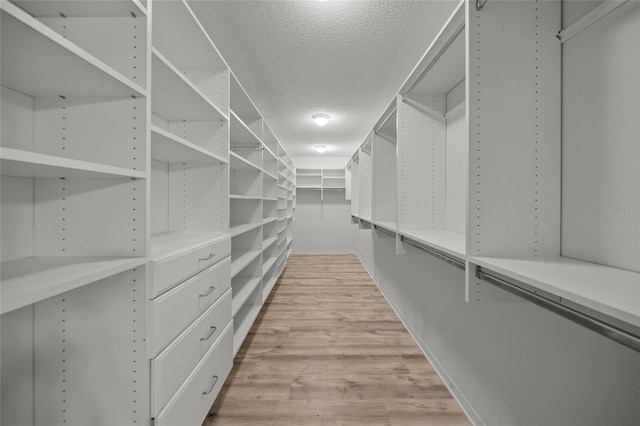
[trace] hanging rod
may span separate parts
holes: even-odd
[[[482,267],[476,266],[475,276],[479,279],[502,289],[534,304],[557,314],[588,329],[636,351],[640,352],[640,336],[635,335],[588,315],[566,306],[562,304],[562,298],[551,294],[554,300],[548,297],[545,297],[523,288],[517,284],[496,276],[492,273],[485,272]]]
[[[374,229],[375,229],[380,232],[384,233],[395,238],[396,234],[397,233],[393,232],[390,230],[376,224],[373,224]]]
[[[628,0],[607,0],[588,13],[586,15],[557,34],[557,38],[563,43],[569,40],[584,30],[609,14],[624,4],[628,2]]]
[[[404,242],[405,241],[410,244],[431,255],[462,270],[465,270],[465,263],[454,257],[441,251],[428,246],[423,243],[406,236],[400,235],[400,240]]]
[[[475,6],[477,11],[483,10],[482,9],[487,2],[489,0],[476,0],[476,2]]]

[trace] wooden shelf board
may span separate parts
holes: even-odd
[[[465,235],[448,231],[439,230],[421,231],[415,231],[399,231],[400,234],[418,241],[428,246],[448,254],[464,262],[466,257],[466,240]]]
[[[232,278],[240,272],[248,265],[258,257],[262,252],[262,250],[251,250],[253,251],[236,252],[232,252],[231,276]]]
[[[228,163],[226,159],[214,153],[204,149],[157,126],[151,124],[151,158],[155,160],[162,161],[168,163],[193,163],[216,164],[224,164]]]
[[[244,233],[260,227],[263,223],[251,223],[247,224],[237,225],[230,228],[230,233],[232,237],[243,234]]]
[[[252,277],[236,276],[232,283],[232,316],[236,315],[256,288],[260,284],[262,277]]]
[[[150,257],[157,261],[161,259],[179,254],[184,251],[193,249],[210,244],[212,242],[229,237],[229,234],[221,231],[213,232],[198,232],[180,231],[178,232],[166,232],[151,235],[150,246]]]
[[[597,313],[609,318],[631,326],[636,329],[636,334],[640,333],[640,273],[610,267],[560,256],[553,257],[516,257],[510,258],[470,257],[469,262],[544,291],[560,297],[563,304],[568,304],[575,309],[585,308],[593,313]]]
[[[3,37],[1,49],[2,55],[2,85],[32,97],[137,97],[146,96],[145,90],[115,70],[60,35],[8,1],[2,1],[2,31],[8,37]]]
[[[29,151],[20,150],[11,148],[0,147],[0,171],[3,176],[9,176],[33,178],[98,178],[113,177],[142,179],[147,177],[147,173],[134,170],[60,157]]]
[[[146,258],[102,257],[30,257],[2,262],[1,267],[1,314],[5,313],[46,299],[142,265],[146,264]]]
[[[227,120],[226,116],[191,82],[168,60],[157,49],[152,49],[152,111],[167,120],[172,121],[218,121]]]

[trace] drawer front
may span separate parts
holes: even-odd
[[[167,405],[155,419],[155,426],[185,426],[189,425],[200,426],[205,418],[233,365],[233,325],[231,322],[225,329],[218,340],[192,372],[186,381],[171,399]]]
[[[174,339],[205,311],[223,294],[230,288],[230,258],[228,258],[193,277],[176,287],[151,301],[150,306],[152,358],[157,355]]]
[[[231,320],[232,298],[230,288],[226,293],[164,350],[155,358],[151,362],[152,386],[152,412],[154,416],[160,411],[221,334],[224,329]]]
[[[161,260],[151,260],[150,263],[151,282],[150,297],[153,298],[197,273],[215,264],[231,254],[231,242],[229,238],[225,238],[200,248],[183,253],[177,256]]]

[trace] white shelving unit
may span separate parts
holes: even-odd
[[[203,420],[228,375],[237,352],[285,265],[288,252],[280,253],[281,241],[290,245],[288,226],[293,215],[294,165],[240,85],[186,1],[0,1],[1,15],[1,203],[1,246],[2,424],[196,424]],[[214,374],[219,379],[205,397],[200,394]],[[278,221],[278,203],[284,202],[284,220]]]
[[[108,416],[116,423],[146,420],[148,387],[145,369],[136,370],[135,365],[146,365],[146,307],[144,297],[146,282],[147,149],[146,16],[138,3],[122,2],[105,14],[102,5],[88,5],[81,14],[69,14],[63,27],[59,11],[62,2],[2,2],[1,9],[1,158],[1,246],[2,412],[2,424],[90,424],[97,416]],[[123,391],[109,398],[109,408],[98,402],[89,410],[79,407],[87,395],[96,394],[104,388],[117,388]],[[138,60],[129,56],[135,46],[142,54]],[[63,402],[50,396],[62,392],[67,394]],[[137,68],[123,69],[124,60]],[[107,363],[115,368],[107,370],[101,367]],[[110,333],[100,332],[108,325]],[[126,35],[118,33],[128,27]]]
[[[415,242],[452,257],[463,264],[466,256],[465,242],[466,227],[469,138],[466,116],[465,81],[466,66],[465,55],[465,24],[464,7],[461,3],[400,90],[398,101],[398,126],[399,130],[398,153],[398,164],[403,165],[398,169],[399,191],[399,216],[398,231],[401,240]],[[400,253],[405,252],[400,244]]]
[[[346,186],[345,181],[345,169],[335,169],[321,168],[319,169],[296,169],[295,178],[295,186],[296,190],[305,190],[318,191],[322,201],[324,198],[324,191],[345,190]],[[291,174],[293,170],[288,170],[286,174],[287,184],[287,189],[290,189],[294,184]]]
[[[638,111],[638,60],[627,52],[637,50],[640,6],[637,2],[604,2],[565,29],[561,28],[561,2],[522,1],[475,8],[475,2],[462,0],[400,89],[397,101],[397,160],[396,170],[398,194],[397,253],[402,255],[408,243],[466,271],[466,300],[470,303],[512,301],[506,291],[539,305],[636,350],[640,350],[640,225],[638,210],[640,180],[628,178],[638,173],[638,126],[618,111]],[[363,227],[370,222],[373,205],[373,224],[391,230],[393,216],[380,210],[393,202],[392,190],[378,187],[393,181],[393,173],[385,160],[393,155],[390,148],[384,155],[378,125],[351,158],[352,214]],[[603,68],[625,70],[614,77]],[[602,108],[614,104],[620,108]]]
[[[396,202],[397,195],[396,176],[396,152],[397,130],[397,115],[395,99],[389,106],[379,121],[374,127],[372,146],[372,218],[373,224],[387,232],[395,234],[397,225]]]

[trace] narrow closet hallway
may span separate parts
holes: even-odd
[[[461,425],[469,423],[458,405],[375,285],[355,255],[313,255],[293,254],[236,357],[233,368],[203,426],[246,425],[276,426],[333,425],[403,426],[418,425]]]

